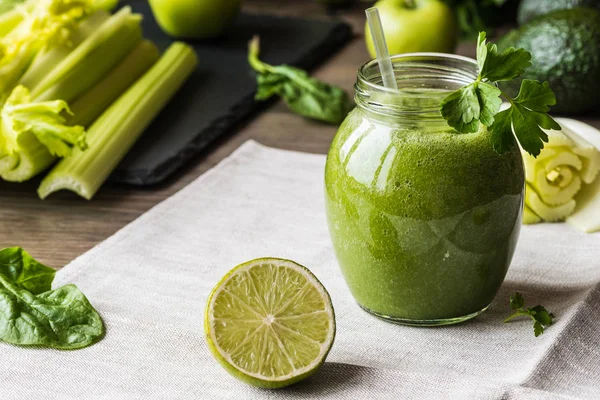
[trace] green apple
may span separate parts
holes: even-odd
[[[158,23],[163,30],[171,36],[185,38],[196,38],[200,39],[216,37],[223,33],[239,12],[241,4],[241,0],[149,0],[153,13]]]
[[[373,6],[378,7],[390,55],[417,52],[429,52],[452,53],[456,46],[458,38],[458,26],[456,18],[451,8],[441,0],[380,0]],[[371,56],[375,59],[375,51],[368,25],[365,29],[365,37],[367,48]]]

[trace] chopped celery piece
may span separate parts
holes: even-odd
[[[39,90],[41,86],[47,88],[42,94],[32,91],[31,95],[36,102],[46,102],[57,99],[68,102],[79,96],[100,80],[122,61],[141,40],[140,16],[132,15],[130,8],[125,8],[110,18],[104,11],[97,12],[81,23],[81,28],[73,39],[82,38],[81,43],[71,51],[62,52],[57,47],[55,52],[51,50],[40,58],[40,65],[32,65],[36,70],[23,77],[22,82]],[[42,133],[37,133],[37,140],[26,140],[13,155],[23,159],[16,162],[4,163],[5,167],[12,164],[14,171],[7,169],[0,170],[0,175],[6,180],[13,180],[23,181],[31,178],[44,170],[56,160],[56,156],[65,156],[70,152],[69,143],[48,143],[49,137]],[[52,61],[64,54],[63,60],[53,68]],[[49,72],[42,74],[45,65]],[[35,82],[37,78],[41,78],[41,82]]]
[[[68,43],[47,47],[38,52],[34,60],[20,80],[19,84],[31,89],[44,78],[77,47],[96,31],[110,18],[110,14],[104,11],[100,11],[93,14],[80,22],[72,32]]]
[[[577,198],[577,206],[573,214],[567,218],[567,222],[584,232],[588,233],[600,231],[600,179],[596,179],[594,183],[585,186]]]
[[[42,102],[32,102],[29,92],[24,86],[18,86],[11,94],[0,112],[1,118],[0,154],[10,157],[7,163],[3,164],[5,168],[12,167],[12,169],[0,170],[3,178],[11,181],[15,180],[20,181],[27,179],[30,173],[36,173],[48,167],[48,160],[53,160],[55,156],[63,157],[70,154],[72,145],[82,149],[86,149],[85,132],[82,126],[67,126],[65,115],[70,113],[67,103],[61,100]],[[23,160],[29,156],[31,156],[31,160]],[[12,159],[19,160],[15,163]]]
[[[7,157],[13,160],[7,164],[11,168],[1,173],[2,179],[11,182],[21,182],[25,181],[49,168],[56,160],[48,151],[31,132],[25,132],[18,137],[18,143],[21,149],[19,153]]]
[[[4,14],[13,10],[16,6],[21,5],[27,0],[0,0],[0,14]]]
[[[141,15],[132,14],[130,7],[124,7],[104,23],[94,33],[68,54],[66,58],[46,75],[41,81],[30,84],[32,95],[36,100],[42,101],[56,99],[60,99],[71,102],[84,93],[101,79],[125,57],[142,40]]]
[[[541,222],[541,218],[534,213],[527,205],[524,206],[523,219],[523,224],[535,224]]]
[[[194,51],[188,46],[179,42],[174,42],[156,64],[138,80],[135,84],[104,112],[90,128],[87,137],[89,149],[84,152],[74,148],[72,155],[61,160],[43,180],[38,190],[39,196],[43,199],[52,193],[63,189],[70,190],[87,199],[91,199],[106,179],[146,128],[181,86],[194,69],[197,61]]]
[[[544,221],[555,222],[563,220],[567,217],[572,214],[575,208],[576,204],[575,200],[572,199],[566,203],[553,207],[543,202],[534,188],[527,182],[526,187],[525,205]]]
[[[156,46],[150,41],[144,40],[116,67],[104,78],[82,96],[72,103],[71,108],[74,116],[68,121],[74,125],[80,125],[87,127],[97,119],[102,113],[106,109],[158,60],[160,53]]]
[[[24,4],[20,7],[16,7],[7,12],[3,13],[0,17],[0,37],[3,37],[7,35],[23,21],[25,17],[25,13],[22,11],[24,6],[26,10],[30,10],[33,8],[35,0],[30,0]]]
[[[4,93],[12,88],[27,68],[38,51],[42,48],[68,42],[70,32],[81,18],[85,17],[90,10],[89,0],[38,0],[27,3],[24,7],[14,11],[22,12],[24,18],[0,40],[0,93]]]

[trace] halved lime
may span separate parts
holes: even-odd
[[[205,331],[209,349],[226,370],[242,381],[259,387],[278,388],[290,385],[312,375],[323,363],[333,343],[335,334],[335,321],[334,312],[329,295],[323,286],[308,269],[292,261],[274,258],[263,258],[250,261],[233,268],[216,286],[209,297],[205,314]]]

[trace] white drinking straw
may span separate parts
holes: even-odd
[[[377,7],[372,7],[366,10],[366,15],[370,31],[373,41],[376,53],[378,63],[381,73],[384,87],[397,90],[398,88],[390,56],[388,50],[382,25],[379,13]]]

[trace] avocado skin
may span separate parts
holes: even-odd
[[[502,50],[508,47],[524,48],[532,54],[532,66],[518,79],[502,84],[501,88],[513,96],[518,93],[522,79],[533,79],[541,81],[548,81],[556,96],[557,104],[551,108],[553,112],[572,114],[584,113],[597,109],[600,102],[600,13],[588,8],[577,8],[569,10],[559,10],[536,19],[503,37],[498,43],[498,47]]]
[[[522,0],[519,6],[517,19],[520,25],[522,25],[531,20],[539,16],[547,14],[553,11],[567,9],[572,9],[576,7],[584,7],[593,8],[600,12],[600,0]]]

